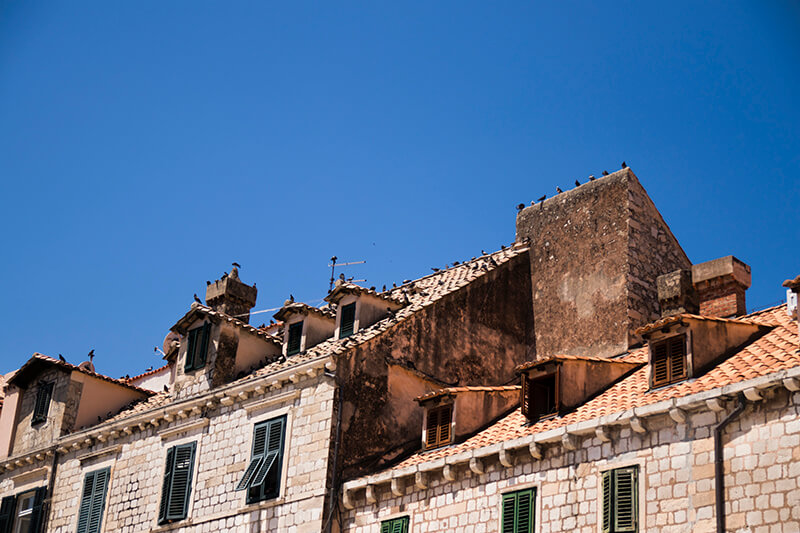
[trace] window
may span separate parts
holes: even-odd
[[[602,533],[633,532],[638,531],[638,500],[637,496],[638,476],[638,467],[634,466],[602,472]]]
[[[287,348],[287,355],[294,355],[299,353],[301,349],[301,340],[303,328],[303,321],[302,321],[289,325]]]
[[[194,459],[196,448],[196,442],[175,446],[169,449],[167,453],[165,472],[162,487],[162,493],[159,511],[159,524],[165,523],[185,518],[187,514],[191,487]]]
[[[83,489],[78,517],[77,533],[100,533],[110,470],[107,468],[93,472],[87,474],[84,479]]]
[[[286,426],[286,416],[255,424],[250,463],[235,490],[247,490],[247,503],[253,503],[277,497],[280,491],[280,484]]]
[[[504,494],[502,497],[502,516],[501,533],[532,533],[534,521],[534,505],[535,489],[530,489]]]
[[[556,372],[537,378],[531,379],[523,375],[522,384],[522,412],[528,419],[535,422],[541,418],[551,415],[556,414],[558,410],[558,373]]]
[[[32,425],[46,421],[52,397],[54,387],[54,383],[50,382],[43,382],[39,384],[34,409],[33,416],[31,420]]]
[[[41,487],[20,494],[16,496],[11,496],[3,498],[0,504],[0,532],[19,533],[34,533],[39,530],[42,516],[42,507],[46,492],[46,487]]]
[[[687,377],[686,350],[686,335],[678,335],[655,343],[651,346],[652,368],[652,386],[656,387],[673,383],[683,380]]]
[[[445,405],[428,409],[426,428],[426,441],[425,439],[426,448],[433,448],[446,445],[451,443],[452,404]]]
[[[341,308],[341,313],[339,333],[339,338],[342,339],[351,336],[354,332],[355,313],[356,309],[356,302],[346,305]]]
[[[409,517],[406,516],[383,521],[381,522],[381,526],[380,533],[407,533],[409,524]]]
[[[188,332],[188,344],[186,356],[186,360],[184,370],[189,371],[201,368],[205,365],[210,333],[211,324],[207,322],[203,325]]]

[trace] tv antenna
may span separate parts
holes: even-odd
[[[335,269],[337,265],[341,267],[361,264],[365,264],[367,261],[359,261],[349,262],[337,263],[338,257],[334,255],[331,259],[331,263],[327,266],[331,267],[331,275],[329,287],[329,292],[332,291],[335,279]],[[349,278],[348,281],[366,281],[366,279],[353,280],[353,278]]]

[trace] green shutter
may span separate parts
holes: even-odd
[[[254,477],[264,462],[264,454],[266,446],[268,423],[259,423],[254,428],[254,433],[250,464],[248,466],[241,480],[235,489],[236,491],[245,490],[249,488]]]
[[[40,383],[37,391],[37,395],[32,419],[32,423],[38,423],[46,420],[49,409],[49,407],[52,397],[53,387],[54,383]]]
[[[237,488],[249,488],[247,502],[251,503],[275,497],[279,494],[281,474],[283,459],[286,424],[286,416],[258,424],[254,429],[253,456],[244,477]],[[244,478],[251,476],[249,480]]]
[[[173,447],[167,451],[165,471],[164,478],[162,484],[162,494],[159,511],[159,524],[164,523],[167,519],[167,510],[169,499],[172,476],[172,472],[174,468],[175,448]]]
[[[287,348],[287,355],[294,355],[300,352],[303,326],[303,321],[302,321],[289,325]]]
[[[194,367],[194,353],[196,349],[197,339],[197,329],[188,332],[188,342],[186,354],[186,358],[184,367],[184,371],[191,371]]]
[[[401,517],[393,519],[384,521],[381,522],[381,533],[407,533],[408,531],[409,517]]]
[[[0,533],[6,533],[10,532],[13,521],[13,515],[15,508],[16,500],[15,496],[8,496],[3,498],[0,504]]]
[[[84,480],[83,489],[79,511],[78,518],[77,533],[87,533],[92,502],[92,493],[95,483],[95,474],[97,473],[93,472],[86,475]]]
[[[47,487],[38,487],[35,492],[29,532],[32,533],[40,533],[44,513],[45,511],[44,502],[47,491]]]
[[[266,427],[266,434],[268,438],[266,443],[265,458],[263,465],[252,481],[252,486],[262,485],[272,471],[274,479],[275,477],[273,470],[280,470],[282,459],[282,450],[283,446],[285,418],[280,418],[267,422]],[[264,487],[268,492],[278,490],[276,485],[271,487]],[[278,481],[280,476],[277,476]]]
[[[188,512],[189,496],[190,498],[194,458],[196,447],[196,443],[193,442],[189,444],[181,445],[175,447],[174,462],[167,506],[166,515],[166,520],[177,520],[185,518]]]
[[[108,468],[95,472],[94,486],[92,492],[91,509],[89,517],[87,533],[100,533],[109,478],[109,469]]]
[[[199,351],[195,354],[194,361],[194,369],[202,368],[205,364],[207,355],[211,324],[207,321],[202,327],[198,333],[201,338],[199,344]]]
[[[502,514],[501,533],[515,533],[516,529],[515,519],[516,511],[516,496],[515,492],[510,494],[504,494],[502,497]]]
[[[637,528],[637,472],[635,467],[618,469],[613,471],[614,497],[615,501],[614,510],[614,532],[635,532]]]
[[[341,308],[341,313],[339,334],[339,338],[345,338],[353,334],[354,330],[356,303],[352,303]]]
[[[602,533],[610,533],[612,520],[612,499],[611,476],[611,471],[602,472]]]
[[[535,494],[534,489],[528,489],[502,495],[502,500],[501,533],[532,533],[534,521],[534,498]]]

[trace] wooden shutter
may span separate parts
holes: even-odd
[[[35,492],[33,505],[29,533],[38,533],[40,532],[45,510],[44,506],[44,502],[47,492],[47,487],[38,487]]]
[[[502,508],[501,529],[501,533],[516,533],[516,526],[515,522],[516,510],[516,493],[506,494],[502,496]]]
[[[175,446],[174,463],[166,513],[166,520],[176,520],[185,518],[188,511],[189,498],[191,490],[191,485],[193,470],[193,466],[196,444],[195,442],[188,444]]]
[[[534,521],[534,489],[529,489],[503,495],[502,499],[501,522],[501,533],[532,533]]]
[[[341,314],[339,334],[339,338],[344,338],[353,334],[355,317],[356,303],[352,303],[341,308]]]
[[[54,384],[52,383],[40,383],[37,391],[37,395],[32,419],[32,423],[38,423],[46,420],[49,409],[49,406],[51,401]]]
[[[451,439],[452,409],[452,405],[446,405],[439,408],[439,427],[438,444],[441,445],[449,444]]]
[[[669,342],[670,381],[672,382],[680,380],[686,377],[686,337],[683,335],[669,339]]]
[[[523,374],[522,377],[521,400],[521,411],[524,416],[528,418],[529,412],[529,388],[528,379],[527,375]]]
[[[380,533],[407,533],[408,531],[409,517],[402,517],[384,521],[381,524]]]
[[[279,481],[279,476],[275,476],[276,471],[279,472],[281,466],[285,424],[285,418],[280,418],[268,422],[266,434],[267,438],[264,464],[255,477],[252,482],[252,486],[258,486],[268,479],[269,474],[273,474],[269,479],[273,482],[273,486],[265,487],[265,492],[268,493],[274,492],[277,488],[277,481]]]
[[[88,531],[89,519],[91,511],[93,496],[92,492],[94,488],[96,472],[93,472],[85,475],[78,517],[77,533],[87,533]]]
[[[259,423],[254,428],[254,432],[253,443],[251,453],[251,460],[241,480],[235,489],[236,491],[245,490],[249,488],[254,477],[264,462],[264,458],[266,447],[268,423]]]
[[[438,409],[432,408],[433,409],[428,409],[426,427],[426,448],[430,448],[436,445],[438,429],[438,415],[439,413]]]
[[[654,344],[652,347],[652,384],[654,387],[673,383],[681,380],[687,377],[686,348],[686,335],[679,335]]]
[[[653,359],[652,368],[652,383],[654,387],[669,383],[669,366],[667,348],[665,341],[654,345],[652,349],[652,355]]]
[[[186,354],[186,358],[184,367],[184,371],[191,371],[194,367],[194,353],[197,347],[197,328],[188,332],[188,342]]]
[[[174,446],[167,451],[165,471],[164,478],[162,484],[162,494],[159,511],[159,524],[166,522],[167,518],[167,513],[172,477],[172,473],[174,468],[175,452]]]
[[[205,365],[210,334],[211,324],[207,321],[198,332],[199,340],[199,348],[194,357],[194,369],[202,368]]]
[[[602,533],[611,533],[612,513],[612,498],[611,475],[611,471],[602,472]]]
[[[8,496],[3,498],[0,504],[0,533],[5,533],[10,532],[13,521],[13,516],[15,508],[16,500],[15,496]]]
[[[303,326],[303,321],[289,325],[289,333],[287,347],[287,355],[293,355],[300,352]]]
[[[449,404],[428,409],[426,425],[426,448],[431,448],[445,445],[450,443],[451,439],[452,409],[452,405]]]
[[[637,529],[637,471],[635,467],[618,469],[613,471],[614,497],[615,502],[614,509],[614,532],[635,532]]]
[[[104,469],[99,471],[95,472],[94,479],[94,484],[92,492],[91,505],[91,510],[89,514],[87,533],[100,533],[107,489],[109,478],[109,469]]]

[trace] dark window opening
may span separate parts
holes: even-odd
[[[526,376],[523,377],[522,404],[523,414],[530,420],[535,422],[540,419],[558,413],[558,387],[557,372],[540,377],[531,379]]]
[[[301,348],[301,342],[303,327],[303,322],[302,321],[290,325],[288,333],[287,350],[287,355],[294,355],[299,353]]]
[[[652,375],[652,386],[656,387],[674,383],[687,378],[686,335],[678,335],[652,344],[651,349],[652,365],[651,369]]]
[[[53,393],[54,383],[50,382],[41,382],[38,387],[34,410],[31,421],[32,425],[46,421]]]
[[[341,307],[341,314],[339,334],[339,338],[346,338],[354,333],[354,328],[356,304],[355,302]]]
[[[189,371],[202,368],[205,365],[208,348],[211,324],[207,322],[203,325],[188,332],[188,344],[186,356],[186,360],[184,370]]]
[[[253,503],[278,497],[280,490],[280,483],[283,460],[286,423],[286,417],[281,417],[257,424],[254,428],[253,443],[250,462],[235,490],[247,490],[247,503]]]

